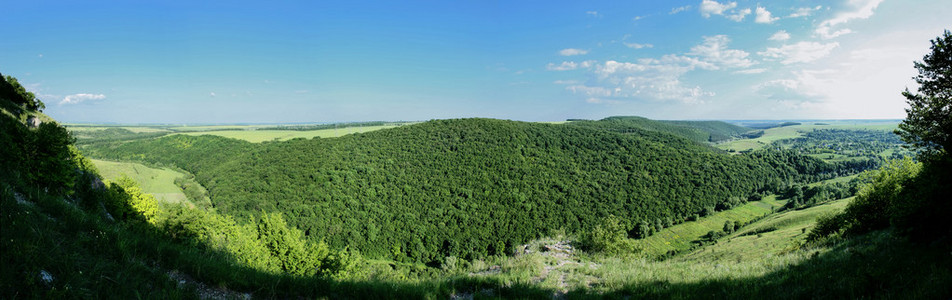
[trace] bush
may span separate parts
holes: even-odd
[[[608,254],[622,254],[634,252],[636,249],[632,240],[627,238],[627,229],[623,226],[618,218],[613,215],[604,219],[589,232],[583,236],[582,244],[587,250],[595,252],[602,252]]]
[[[845,210],[845,217],[848,221],[848,230],[855,233],[863,233],[887,227],[890,223],[891,214],[903,211],[902,205],[906,202],[900,198],[903,187],[909,184],[919,173],[922,167],[921,163],[913,162],[911,158],[906,158],[902,160],[894,160],[890,161],[873,175],[872,183],[863,188]]]
[[[156,224],[156,214],[158,210],[158,204],[153,195],[143,193],[136,182],[127,176],[123,175],[114,182],[111,182],[106,192],[105,204],[108,212],[114,216],[117,220],[126,221],[133,220],[146,222],[152,224]]]
[[[845,226],[845,216],[842,214],[827,213],[818,217],[816,225],[810,232],[807,237],[807,242],[815,242],[832,235],[836,235],[840,234]]]

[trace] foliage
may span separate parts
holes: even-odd
[[[612,255],[626,255],[637,251],[637,248],[627,236],[627,230],[622,224],[618,218],[613,215],[609,215],[592,229],[583,236],[582,243],[583,247],[588,251],[599,252]]]
[[[24,109],[32,111],[41,111],[45,109],[45,105],[41,100],[36,98],[34,93],[26,90],[18,81],[15,77],[9,76],[4,76],[0,73],[0,99],[5,99],[17,105],[21,105]],[[4,108],[8,108],[10,106],[5,105]],[[19,114],[19,111],[14,112]]]
[[[144,221],[154,226],[156,222],[156,215],[158,211],[158,203],[153,195],[143,193],[137,183],[127,176],[122,176],[114,182],[109,183],[106,193],[104,203],[107,210],[112,216],[118,220],[129,220]]]
[[[569,124],[572,126],[579,126],[597,128],[610,131],[624,133],[639,133],[643,131],[647,131],[665,133],[680,136],[684,138],[703,143],[708,142],[716,142],[740,136],[751,129],[734,125],[719,121],[663,121],[651,120],[643,117],[625,116],[615,116],[596,121],[577,120]]]
[[[742,156],[731,156],[708,146],[665,133],[637,130],[625,134],[592,126],[543,124],[481,119],[435,121],[331,139],[317,139],[253,144],[219,137],[178,135],[123,143],[95,145],[84,149],[91,156],[178,166],[195,175],[196,180],[207,188],[215,209],[243,220],[267,212],[283,212],[289,224],[301,229],[312,242],[326,241],[333,250],[349,247],[373,258],[390,258],[402,261],[438,262],[448,255],[468,260],[504,252],[559,227],[578,234],[593,228],[606,215],[615,214],[626,229],[645,220],[655,231],[664,226],[666,218],[679,221],[732,199],[747,199],[751,194],[780,188],[764,178],[772,178],[784,183],[823,179],[836,173],[835,166],[790,152],[762,151]]]
[[[815,242],[830,236],[835,236],[841,233],[846,226],[846,214],[830,213],[826,213],[817,218],[815,227],[812,229],[807,237],[807,241],[811,242]]]
[[[129,141],[130,140],[151,138],[160,137],[170,133],[161,131],[157,132],[143,132],[139,133],[123,128],[106,128],[99,130],[75,130],[71,132],[76,139],[76,145],[83,145],[92,143],[107,142]]]
[[[864,165],[860,165],[858,171],[878,168],[885,153],[891,152],[891,158],[901,158],[911,153],[902,149],[903,142],[898,135],[890,131],[876,130],[823,129],[814,129],[796,138],[779,140],[771,143],[769,147],[779,147],[796,150],[800,153],[812,155],[825,158],[828,154],[830,157],[847,158],[854,160],[866,160],[871,162]]]
[[[841,231],[855,235],[885,228],[903,218],[903,212],[908,211],[908,194],[904,191],[919,176],[922,164],[914,161],[908,157],[901,160],[891,160],[879,170],[869,172],[867,176],[871,178],[871,182],[863,187],[841,215],[831,216],[821,219],[816,228],[810,234],[810,240],[816,240]]]
[[[921,169],[922,165],[913,161],[910,157],[902,160],[894,160],[890,162],[873,175],[873,182],[859,191],[856,197],[845,210],[845,217],[848,221],[848,230],[855,233],[863,233],[878,229],[882,229],[888,226],[893,212],[899,209],[902,190],[910,181],[917,176]]]
[[[256,130],[287,130],[304,131],[347,128],[352,127],[362,127],[381,126],[397,124],[398,125],[402,125],[406,122],[399,122],[370,121],[366,122],[352,122],[344,123],[322,124],[289,125],[282,125],[278,126],[257,128]]]
[[[945,30],[942,35],[931,41],[931,52],[925,55],[922,62],[913,63],[919,74],[913,78],[919,86],[916,93],[912,93],[907,89],[902,93],[910,107],[906,109],[907,117],[899,126],[897,132],[906,142],[930,155],[935,154],[949,155],[949,151],[952,147],[952,32]]]

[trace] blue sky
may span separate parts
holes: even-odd
[[[659,119],[691,119],[904,118],[902,91],[906,87],[914,88],[912,63],[929,51],[929,41],[951,26],[952,6],[947,0],[748,1],[414,1],[398,2],[342,1],[207,2],[189,1],[19,1],[5,4],[0,23],[0,73],[15,76],[47,104],[46,113],[64,122],[197,123],[322,122],[486,117],[533,121],[636,115]]]

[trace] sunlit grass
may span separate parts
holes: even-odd
[[[116,162],[92,159],[101,176],[106,180],[114,181],[124,174],[128,176],[138,183],[144,192],[154,195],[157,200],[166,202],[175,203],[186,201],[186,197],[181,188],[175,185],[174,180],[178,178],[186,175],[168,168],[159,169],[148,167],[142,164],[127,162]]]

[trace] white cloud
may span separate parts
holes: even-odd
[[[723,15],[727,11],[737,7],[737,2],[731,2],[722,4],[716,1],[710,0],[703,0],[699,8],[700,12],[703,17],[708,18],[712,15]]]
[[[725,17],[733,21],[738,22],[743,21],[744,18],[751,13],[751,9],[750,8],[746,8],[741,10],[737,11],[737,13],[728,15],[725,15]]]
[[[102,100],[106,98],[106,96],[102,94],[93,94],[81,93],[79,94],[75,94],[69,95],[59,102],[60,105],[69,104],[76,104],[91,100]]]
[[[574,70],[580,68],[591,68],[595,63],[595,61],[585,61],[578,63],[571,61],[564,61],[560,64],[549,63],[546,67],[547,70],[552,71],[565,71]]]
[[[786,17],[790,18],[793,18],[804,17],[812,15],[813,13],[814,12],[822,8],[822,6],[817,6],[812,8],[810,7],[802,7],[795,10],[795,11]]]
[[[217,96],[215,92],[210,92],[210,97],[215,97]]]
[[[628,47],[633,49],[652,48],[654,47],[653,44],[649,44],[631,43],[624,43],[624,45]]]
[[[763,73],[767,71],[767,69],[763,68],[757,68],[753,69],[750,69],[740,70],[732,72],[734,74],[758,74]]]
[[[580,93],[584,94],[588,96],[599,97],[608,97],[612,96],[612,92],[610,89],[603,87],[593,87],[582,85],[574,85],[566,87],[566,90],[570,90],[574,93]]]
[[[563,56],[586,55],[589,51],[587,50],[572,48],[568,48],[559,51],[559,54]]]
[[[681,12],[685,11],[691,8],[693,6],[689,5],[684,5],[686,6],[677,7],[672,9],[669,13],[669,14],[674,15],[672,14],[677,14]]]
[[[703,58],[703,61],[714,65],[713,69],[717,69],[721,67],[732,68],[747,68],[755,63],[747,58],[750,54],[744,50],[728,49],[727,45],[731,40],[725,35],[717,35],[709,37],[705,36],[703,43],[691,48],[690,55],[695,55]]]
[[[636,16],[631,20],[636,21],[646,18],[648,16]]]
[[[788,33],[784,30],[780,30],[772,35],[772,36],[768,38],[768,40],[779,41],[785,41],[790,39],[791,37],[789,33]]]
[[[566,61],[564,61],[560,64],[549,63],[546,67],[547,70],[554,71],[565,71],[577,69],[578,65],[576,62]]]
[[[815,71],[801,71],[792,72],[793,79],[779,79],[767,81],[754,87],[755,93],[766,99],[775,101],[783,107],[790,109],[800,109],[810,105],[809,103],[814,103],[828,101],[817,88],[817,73],[829,72],[829,70]]]
[[[599,17],[600,15],[598,11],[586,11],[586,14],[594,17]]]
[[[557,80],[553,82],[554,84],[563,85],[572,85],[579,84],[579,81],[577,80]]]
[[[848,23],[852,20],[861,19],[866,19],[870,17],[874,14],[874,10],[885,0],[852,0],[850,3],[853,9],[849,11],[839,13],[831,19],[826,20],[820,23],[815,30],[815,33],[820,37],[824,39],[830,39],[853,32],[850,28],[834,29],[839,25]]]
[[[761,23],[768,24],[773,22],[779,19],[778,17],[773,17],[771,13],[765,8],[757,5],[756,9],[756,13],[755,22],[757,23]]]
[[[586,99],[586,102],[592,104],[619,104],[623,102],[616,100],[610,100],[593,97]]]
[[[627,98],[642,99],[658,101],[678,101],[686,103],[702,103],[704,97],[714,96],[712,92],[705,91],[698,86],[691,87],[686,85],[680,80],[681,76],[690,71],[699,68],[714,68],[710,63],[703,62],[696,58],[674,55],[666,55],[659,59],[641,59],[634,63],[630,62],[607,61],[594,67],[595,73],[598,77],[598,81],[592,85],[577,86],[569,90],[578,93],[583,93],[587,96],[594,97],[604,101],[606,97],[618,99]]]
[[[825,44],[816,42],[800,42],[795,44],[786,45],[779,47],[768,47],[766,51],[758,52],[759,55],[770,58],[779,59],[782,64],[804,63],[814,61],[829,55],[833,49],[839,46],[839,43],[835,42]]]

